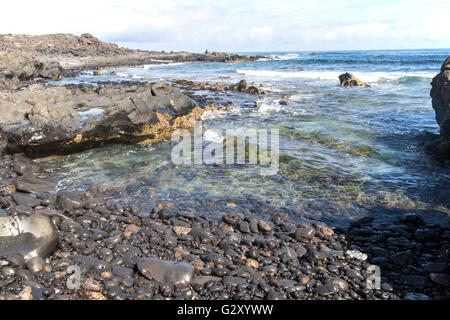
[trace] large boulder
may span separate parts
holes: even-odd
[[[17,79],[21,81],[31,80],[38,77],[53,79],[57,79],[61,77],[62,69],[58,62],[54,60],[46,62],[45,63],[36,59],[30,53],[14,52],[0,52],[0,78],[9,79]]]
[[[362,81],[358,79],[353,75],[349,73],[344,73],[339,76],[340,84],[341,87],[348,87],[363,86],[367,88],[370,88],[371,86]]]
[[[25,53],[13,52],[15,53],[5,52],[0,52],[0,74],[9,79],[16,78],[20,80],[29,80],[35,77],[38,73],[38,71],[42,66],[41,62],[33,58],[31,54]]]
[[[435,111],[437,124],[440,126],[440,134],[441,138],[440,149],[441,152],[450,154],[450,55],[442,65],[440,73],[434,77],[431,83],[432,88],[429,95],[432,97],[432,105]]]
[[[35,105],[27,116],[29,123],[14,127],[8,131],[9,150],[17,152],[51,148],[58,144],[75,138],[80,127],[81,121],[81,116],[69,106],[62,103],[54,105],[50,105],[45,102],[40,102]]]
[[[161,136],[161,130],[165,135],[170,131],[176,118],[189,114],[198,104],[192,99],[182,93],[179,89],[161,82],[153,85],[133,85],[123,84],[103,85],[99,87],[79,85],[75,86],[45,88],[39,85],[35,85],[17,93],[0,107],[0,111],[4,112],[4,116],[0,121],[0,129],[8,134],[8,151],[13,152],[23,152],[30,156],[50,154],[56,154],[76,152],[114,142],[127,143],[135,143]]]
[[[166,86],[164,83],[157,83],[149,89],[142,91],[118,101],[112,104],[101,117],[87,121],[80,133],[85,138],[93,139],[91,138],[111,137],[121,135],[123,138],[136,136],[138,132],[142,130],[145,125],[153,125],[161,121],[161,114],[174,118],[186,114],[199,105],[194,100],[183,94],[178,88]]]

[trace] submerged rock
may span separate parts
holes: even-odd
[[[363,86],[367,88],[370,88],[371,86],[362,81],[358,79],[353,75],[348,73],[344,73],[339,76],[340,84],[341,87],[348,87]]]
[[[432,97],[432,105],[435,111],[437,124],[440,126],[440,134],[441,138],[440,145],[440,151],[445,153],[450,154],[450,55],[442,65],[440,73],[434,77],[431,83],[432,88],[429,95]]]
[[[0,256],[11,256],[19,254],[27,261],[37,257],[45,257],[53,252],[56,248],[58,233],[50,219],[42,214],[35,214],[29,217],[21,216],[0,217]]]
[[[191,282],[194,272],[194,268],[191,264],[184,262],[175,262],[163,260],[152,258],[143,258],[138,261],[137,266],[140,272],[147,278],[156,280],[162,283],[167,283],[171,285],[180,284],[188,284]]]

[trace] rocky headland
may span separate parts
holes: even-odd
[[[448,57],[442,65],[440,73],[434,77],[431,84],[432,88],[429,95],[432,97],[432,104],[436,114],[436,120],[440,127],[440,134],[441,138],[440,145],[440,151],[445,154],[450,155],[450,57]]]
[[[234,85],[201,84],[180,80],[172,84],[133,82],[47,86],[44,81],[75,74],[78,70],[162,62],[154,60],[226,62],[251,61],[259,57],[244,57],[208,52],[202,55],[186,53],[159,53],[119,48],[86,34],[79,37],[68,35],[22,36],[0,35],[0,106],[0,300],[11,299],[248,299],[448,299],[450,281],[448,261],[450,226],[439,225],[417,213],[405,213],[393,221],[384,222],[368,216],[345,227],[331,227],[322,222],[307,223],[295,220],[282,208],[270,207],[242,210],[233,203],[227,203],[219,216],[169,202],[162,202],[146,210],[120,203],[120,194],[110,194],[94,185],[86,192],[57,191],[57,182],[31,158],[77,152],[111,143],[151,143],[167,138],[175,128],[192,128],[193,122],[206,111],[219,112],[183,90],[233,91],[242,94],[267,94],[262,89],[242,81]],[[433,82],[432,96],[445,146],[448,104],[448,61]]]

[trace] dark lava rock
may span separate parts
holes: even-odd
[[[344,73],[339,76],[340,84],[341,87],[348,87],[363,86],[367,88],[371,88],[369,87],[371,86],[358,79],[354,76],[353,75],[348,73]]]
[[[65,209],[70,210],[82,208],[84,207],[84,201],[81,199],[79,194],[75,192],[59,192],[57,196],[57,204],[60,209]]]
[[[450,154],[450,55],[442,65],[441,68],[440,73],[434,77],[431,84],[432,86],[430,93],[432,100],[432,105],[435,111],[437,124],[440,126],[440,134],[441,138],[440,145],[440,151],[444,153]]]
[[[299,228],[298,228],[295,234],[296,239],[300,241],[301,240],[310,240],[314,237],[315,233],[315,229],[312,227],[301,227]]]

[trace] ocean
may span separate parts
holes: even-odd
[[[270,95],[252,95],[240,93],[202,91],[196,93],[214,101],[230,101],[234,104],[228,111],[204,116],[203,127],[211,132],[229,129],[263,128],[279,130],[280,167],[277,174],[269,176],[259,175],[248,166],[174,165],[169,157],[173,146],[169,141],[153,145],[113,145],[63,157],[45,163],[46,170],[60,180],[59,189],[85,190],[94,183],[105,189],[123,186],[121,197],[133,204],[150,211],[155,203],[172,202],[181,207],[188,207],[218,215],[224,206],[233,207],[240,211],[268,215],[280,211],[286,212],[296,219],[319,220],[338,225],[372,214],[386,218],[409,212],[448,214],[450,205],[450,164],[427,152],[426,144],[438,138],[439,132],[429,94],[431,78],[438,73],[445,58],[450,55],[450,49],[429,50],[297,52],[272,52],[250,53],[278,58],[245,63],[179,63],[110,69],[118,73],[95,78],[90,71],[72,79],[66,79],[61,83],[95,83],[99,81],[150,81],[182,79],[204,82],[231,84],[243,79],[262,86]],[[370,88],[340,88],[338,76],[346,71],[372,86]]]

